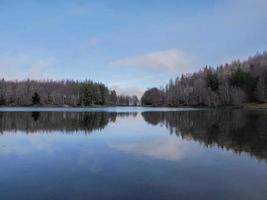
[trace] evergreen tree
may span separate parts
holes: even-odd
[[[35,91],[32,97],[32,104],[35,105],[40,104],[40,97],[38,93],[36,92]]]
[[[6,100],[2,94],[0,97],[0,105],[5,105],[6,101]]]
[[[207,87],[209,87],[214,91],[216,91],[217,90],[219,86],[219,82],[217,74],[210,72],[207,74],[206,80],[207,84]]]
[[[266,88],[265,81],[263,77],[259,77],[257,84],[256,91],[256,97],[259,102],[264,102],[266,99]]]
[[[118,104],[117,103],[117,95],[115,90],[112,90],[110,94],[111,103],[114,105]]]

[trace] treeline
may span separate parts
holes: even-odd
[[[266,102],[267,92],[267,52],[255,55],[242,62],[238,60],[231,63],[219,66],[215,68],[209,67],[207,66],[196,73],[184,75],[173,80],[171,79],[165,88],[153,88],[146,91],[141,98],[142,105],[161,106],[179,106],[183,105],[187,106],[213,106],[240,105],[245,102]]]
[[[74,106],[80,106],[103,105],[109,105],[134,106],[139,104],[139,99],[135,96],[117,95],[115,90],[109,90],[104,84],[91,81],[90,80],[82,81],[65,80],[59,81],[50,80],[42,81],[31,80],[15,81],[7,81],[3,79],[0,82],[0,106],[19,106],[42,105],[52,105],[59,106],[63,105]]]

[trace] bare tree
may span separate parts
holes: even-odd
[[[164,89],[153,88],[146,91],[141,98],[143,105],[152,105],[159,106],[157,105],[178,106],[182,105],[199,106],[210,106],[239,105],[245,102],[252,102],[256,100],[263,103],[266,99],[267,77],[267,53],[265,52],[261,54],[257,54],[253,57],[251,57],[247,60],[242,62],[237,60],[229,64],[221,65],[216,68],[209,67],[207,66],[195,73],[183,75],[181,77],[177,77],[174,81],[171,79]]]
[[[266,99],[266,86],[264,78],[261,76],[260,76],[257,83],[256,92],[255,90],[256,94],[256,97],[259,102],[264,102]]]

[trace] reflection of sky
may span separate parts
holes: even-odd
[[[238,155],[215,147],[207,148],[196,142],[183,139],[174,135],[170,135],[168,129],[159,125],[155,126],[145,122],[139,112],[136,117],[130,116],[117,118],[115,123],[109,123],[103,130],[95,131],[87,135],[82,131],[72,134],[66,134],[56,131],[49,133],[36,133],[28,134],[19,131],[15,134],[7,132],[0,136],[0,199],[27,199],[29,194],[34,193],[36,198],[41,197],[50,197],[52,193],[55,197],[64,196],[75,199],[79,195],[97,200],[102,195],[113,195],[114,199],[141,199],[145,195],[151,199],[158,199],[160,194],[168,194],[174,197],[178,197],[185,194],[196,198],[195,194],[202,194],[203,199],[210,195],[210,191],[225,199],[229,199],[229,194],[235,194],[236,199],[245,199],[241,197],[261,197],[266,194],[267,176],[266,163],[260,163],[246,155]],[[6,198],[13,194],[15,198]],[[164,195],[161,199],[166,199]]]
[[[86,163],[87,158],[92,156],[96,157],[103,154],[108,154],[112,156],[112,152],[117,152],[126,153],[132,156],[144,156],[148,158],[173,161],[178,161],[194,157],[194,159],[203,155],[207,158],[219,160],[215,157],[219,155],[228,156],[234,155],[235,154],[215,147],[209,148],[203,148],[203,146],[196,142],[183,139],[174,135],[169,135],[169,130],[159,124],[156,126],[149,124],[143,120],[141,113],[139,113],[135,116],[131,116],[117,117],[116,122],[114,123],[109,123],[104,129],[91,132],[88,136],[84,131],[78,131],[72,134],[65,134],[59,131],[54,131],[49,133],[40,131],[30,134],[26,134],[25,132],[17,131],[16,133],[10,132],[4,132],[4,134],[0,136],[0,156],[9,155],[26,156],[32,154],[48,154],[52,155],[60,152],[60,154],[65,154],[70,152],[75,153],[80,163]],[[103,158],[97,158],[99,162]]]
[[[185,141],[173,135],[170,136],[167,129],[159,126],[154,126],[146,123],[142,118],[141,113],[134,117],[133,116],[123,117],[118,117],[115,123],[109,123],[102,131],[95,131],[86,136],[83,131],[79,131],[73,134],[62,134],[61,132],[55,131],[51,133],[45,133],[41,131],[31,134],[26,134],[23,132],[16,132],[16,134],[12,134],[11,132],[6,132],[1,136],[0,145],[0,155],[15,155],[26,156],[30,154],[51,154],[64,151],[74,151],[79,154],[79,162],[83,163],[86,162],[86,158],[98,155],[101,152],[118,150],[122,152],[131,153],[136,155],[147,156],[159,159],[176,161],[190,155],[199,146],[193,142]]]
[[[148,157],[166,160],[171,160],[173,161],[180,160],[191,154],[193,154],[196,149],[196,147],[193,142],[183,141],[175,136],[171,136],[169,137],[158,137],[151,140],[142,141],[140,142],[121,144],[111,144],[110,147],[114,149],[122,151],[139,155],[150,156]]]
[[[40,132],[41,133],[30,134],[32,135],[27,135],[21,132],[16,132],[16,134],[8,133],[10,132],[5,132],[3,136],[1,136],[0,143],[0,154],[7,154],[26,155],[32,152],[33,151],[43,151],[48,153],[52,153],[52,145],[49,140],[52,140],[51,136],[54,137],[52,134],[50,137],[47,137]]]

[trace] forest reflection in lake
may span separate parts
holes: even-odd
[[[222,109],[224,110],[203,110],[116,112],[0,112],[0,199],[121,199],[267,199],[267,114],[263,112],[253,111]]]

